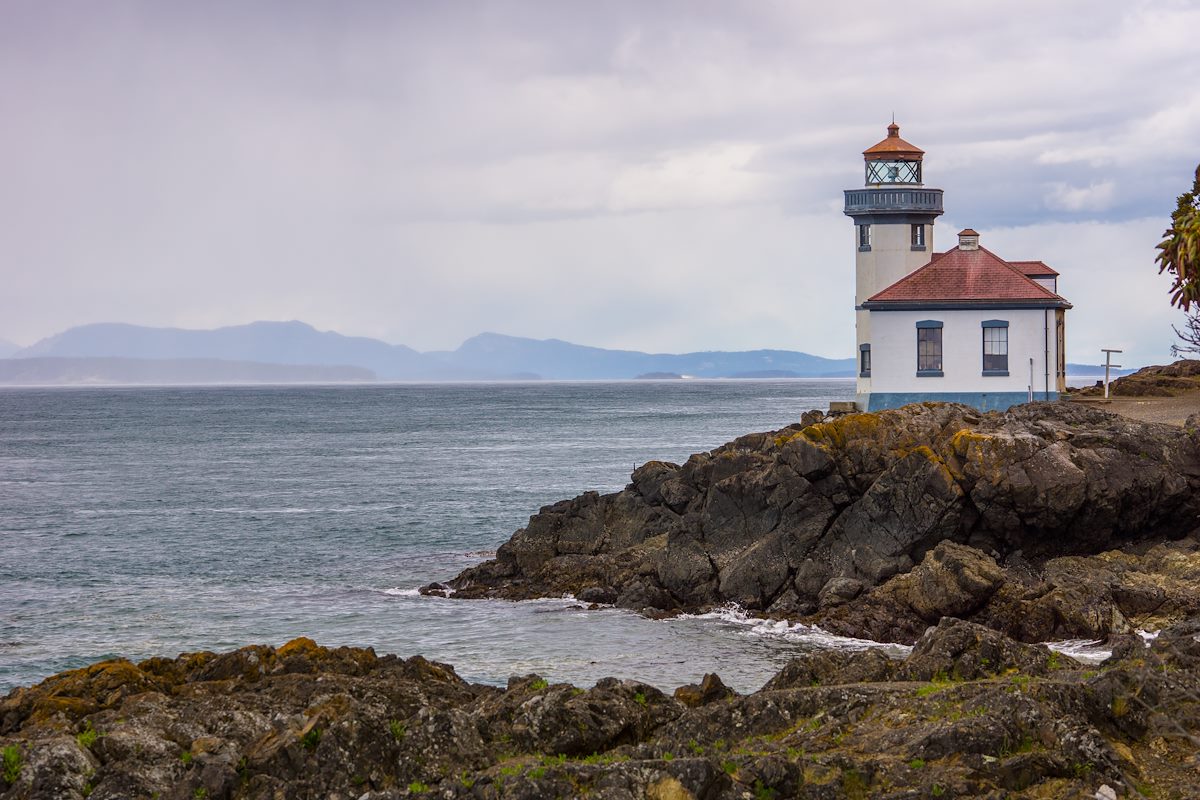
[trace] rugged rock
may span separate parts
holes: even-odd
[[[506,689],[467,684],[446,665],[297,640],[281,648],[249,647],[228,654],[198,653],[134,664],[115,660],[59,675],[0,699],[0,797],[4,800],[318,798],[373,800],[426,797],[454,799],[533,798],[663,799],[1002,797],[1200,797],[1200,643],[1199,615],[1162,631],[1150,646],[1134,640],[1102,666],[1086,668],[1041,646],[1021,644],[980,626],[946,617],[924,634],[905,661],[891,660],[878,651],[813,653],[793,661],[759,691],[742,697],[727,690],[715,674],[671,697],[646,683],[608,678],[587,689],[548,682],[535,675],[511,678]]]
[[[825,419],[816,413],[781,431],[748,435],[679,465],[652,461],[636,469],[624,491],[602,496],[593,492],[543,508],[486,563],[467,570],[449,583],[458,598],[498,597],[519,599],[570,593],[652,614],[699,610],[730,602],[773,616],[822,624],[847,634],[911,642],[943,615],[965,616],[1027,641],[1124,632],[1139,620],[1171,621],[1194,611],[1200,575],[1194,543],[1172,550],[1164,543],[1200,530],[1200,433],[1135,421],[1071,403],[1035,403],[985,415],[961,405],[925,403],[890,411]],[[1157,542],[1167,550],[1146,551]]]
[[[1148,396],[1172,396],[1200,390],[1200,360],[1184,359],[1171,364],[1145,367],[1131,374],[1117,378],[1109,384],[1110,395],[1139,397]],[[1087,396],[1098,396],[1104,394],[1101,386],[1091,386],[1073,393]]]

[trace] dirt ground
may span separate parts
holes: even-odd
[[[1111,397],[1107,400],[1096,397],[1069,397],[1066,401],[1084,403],[1132,418],[1144,421],[1164,423],[1182,427],[1187,417],[1192,414],[1200,413],[1200,391],[1169,397]]]

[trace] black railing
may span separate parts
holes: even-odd
[[[909,188],[869,188],[845,190],[845,214],[888,212],[920,212],[941,214],[943,212],[942,199],[943,191],[939,189]]]

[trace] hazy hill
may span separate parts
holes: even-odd
[[[468,340],[455,351],[428,354],[448,364],[466,369],[479,370],[491,369],[503,373],[532,372],[544,377],[564,379],[631,378],[648,373],[675,373],[692,377],[728,377],[741,373],[769,370],[807,377],[822,376],[850,376],[854,367],[854,359],[829,359],[801,352],[780,350],[761,350],[737,352],[701,352],[681,354],[650,354],[634,351],[614,350],[578,345],[555,339],[537,340],[485,332]]]
[[[43,340],[14,354],[16,358],[41,357],[97,357],[159,359],[213,359],[299,365],[338,365],[364,367],[382,379],[432,378],[449,377],[439,366],[410,348],[364,337],[349,337],[333,332],[321,332],[302,322],[259,322],[210,330],[192,330],[169,328],[154,328],[115,323],[105,323],[79,326]]]
[[[4,339],[0,339],[0,358],[7,358],[22,348],[20,346]]]
[[[799,377],[850,375],[854,365],[853,359],[829,359],[793,351],[707,352],[676,355],[646,353],[581,346],[558,340],[538,340],[487,333],[469,339],[456,350],[425,353],[373,339],[318,331],[303,322],[260,322],[211,330],[190,330],[107,323],[75,327],[14,353],[15,358],[48,357],[86,358],[189,359],[198,358],[285,364],[349,365],[370,369],[380,380],[445,380],[527,378],[564,379],[629,379],[648,372],[672,372],[695,377],[720,377],[767,371]]]
[[[348,366],[290,365],[209,359],[142,359],[99,357],[70,358],[48,357],[0,359],[0,384],[17,386],[44,385],[166,384],[177,385],[199,384],[276,383],[327,383],[372,381],[377,376],[367,368]]]

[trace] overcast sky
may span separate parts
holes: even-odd
[[[1200,158],[1200,2],[909,2],[698,2],[221,2],[0,0],[0,336],[25,344],[77,324],[107,320],[198,328],[282,318],[427,349],[448,349],[481,330],[652,351],[774,347],[845,358],[853,352],[853,237],[841,190],[862,185],[861,151],[884,136],[893,111],[905,138],[926,150],[925,181],[946,191],[934,245],[945,250],[963,226],[980,230],[983,245],[1009,260],[1042,259],[1061,272],[1060,292],[1076,305],[1068,315],[1068,359],[1094,363],[1101,347],[1125,347],[1127,363],[1162,363],[1173,339],[1165,278],[1156,274],[1155,247]]]

